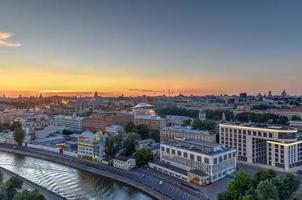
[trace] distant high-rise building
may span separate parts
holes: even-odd
[[[286,89],[284,89],[281,94],[282,97],[286,97],[287,95],[286,91],[284,90]]]
[[[268,93],[269,98],[270,97],[272,97],[272,92],[270,90]]]

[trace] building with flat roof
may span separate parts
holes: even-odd
[[[269,114],[270,113],[280,116],[286,117],[290,120],[291,120],[295,117],[302,119],[302,107],[300,106],[294,106],[296,107],[289,108],[275,109],[269,110]]]
[[[159,116],[153,116],[141,115],[134,118],[134,124],[137,125],[145,125],[152,129],[160,130],[161,129],[165,127],[166,127],[166,119]]]
[[[177,138],[188,138],[206,141],[211,142],[216,142],[216,134],[208,131],[196,130],[191,129],[191,127],[175,126],[171,126],[169,127],[165,127],[160,130],[160,140],[163,141],[169,140],[173,140]]]
[[[59,116],[55,116],[54,118],[56,125],[60,126],[64,126],[66,130],[67,129],[71,131],[77,132],[81,132],[83,125],[82,127],[83,118],[81,117],[71,116],[57,115]]]
[[[130,122],[133,121],[133,114],[130,112],[120,112],[114,111],[116,112],[104,112],[97,114],[92,114],[91,116],[87,117],[83,120],[83,129],[86,130],[100,130],[105,131],[106,127],[113,124],[125,126],[126,125]]]
[[[287,171],[291,170],[292,171],[296,170],[298,166],[301,166],[302,162],[302,140],[299,140],[297,129],[289,127],[273,126],[250,124],[219,124],[219,133],[220,143],[230,148],[237,148],[237,159],[249,163],[258,163],[271,166],[271,167]]]
[[[160,162],[149,163],[150,167],[162,172],[170,175],[190,183],[195,183],[199,185],[203,185],[211,183],[216,181],[224,177],[228,174],[233,173],[236,169],[236,162],[235,158],[236,154],[236,149],[226,148],[225,149],[224,145],[208,142],[200,140],[188,139],[177,139],[170,141],[165,141],[160,144]]]

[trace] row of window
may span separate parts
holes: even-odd
[[[273,137],[272,133],[263,132],[253,131],[247,130],[235,129],[221,128],[221,130],[223,133],[224,131],[227,136],[227,133],[236,133],[240,134],[257,136],[262,137],[267,137],[271,138]]]

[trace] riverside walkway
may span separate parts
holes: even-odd
[[[137,170],[126,171],[109,166],[105,164],[86,161],[81,160],[77,158],[65,155],[47,151],[43,150],[26,147],[22,147],[2,144],[0,147],[0,151],[5,151],[7,152],[21,154],[42,159],[47,160],[82,170],[86,171],[106,177],[113,179],[136,188],[150,195],[157,199],[178,200],[208,200],[201,193],[193,190],[189,188],[180,186],[179,184],[171,182],[164,182],[163,184],[159,184],[160,179],[157,177],[150,174],[145,174]]]

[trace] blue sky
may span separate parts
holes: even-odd
[[[0,70],[12,78],[0,80],[0,89],[4,90],[61,91],[87,91],[100,90],[108,92],[126,92],[130,89],[162,91],[167,91],[169,87],[176,91],[187,93],[204,94],[237,93],[243,90],[252,93],[272,91],[279,92],[285,88],[292,94],[302,94],[301,79],[302,28],[301,24],[302,14],[302,1],[294,1],[180,1],[176,0],[150,1],[134,1],[50,0],[29,0],[25,1],[7,0],[0,3],[0,32],[15,34],[7,40],[22,44],[17,47],[0,46]],[[12,73],[19,71],[32,77],[13,79]],[[60,85],[55,78],[56,74],[62,74]],[[42,80],[36,76],[46,76]],[[68,78],[64,81],[63,75]]]

